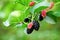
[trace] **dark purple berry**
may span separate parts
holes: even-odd
[[[37,21],[33,21],[33,26],[36,31],[38,31],[40,26],[39,22]]]

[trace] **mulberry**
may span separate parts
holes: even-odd
[[[28,5],[32,6],[36,3],[34,2],[30,2],[30,4]]]
[[[33,21],[33,26],[36,31],[38,31],[40,26],[39,22],[37,21]]]
[[[25,18],[24,21],[25,22],[29,22],[32,21],[28,18]]]

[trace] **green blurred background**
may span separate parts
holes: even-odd
[[[0,0],[0,40],[60,40],[60,15],[59,14],[60,14],[60,8],[57,7],[56,9],[58,8],[59,10],[56,11],[59,11],[59,14],[56,15],[57,16],[58,15],[58,17],[55,17],[55,19],[54,20],[56,20],[56,24],[50,24],[43,20],[40,24],[41,25],[39,31],[34,31],[31,34],[27,35],[24,33],[24,30],[27,27],[25,23],[23,26],[19,26],[17,27],[16,24],[14,22],[20,22],[20,21],[23,21],[25,17],[26,19],[27,15],[29,15],[29,10],[28,11],[26,11],[29,6],[28,5],[30,1],[32,1],[32,0]],[[7,19],[10,22],[10,24],[13,24],[8,27],[7,27],[3,25],[3,22],[5,22]],[[17,13],[14,15],[13,13],[11,17],[11,14],[13,11],[18,11],[19,13]],[[33,0],[34,1],[38,2],[38,3],[45,0]],[[55,3],[60,2],[60,0],[51,0],[54,1]],[[19,15],[18,17],[17,15]],[[50,1],[50,0],[47,0]],[[60,7],[60,4],[59,7]],[[55,15],[55,14],[54,14]],[[53,16],[54,17],[54,16]]]

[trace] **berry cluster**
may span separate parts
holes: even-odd
[[[24,22],[28,23],[27,22],[29,23],[26,30],[27,35],[28,34],[31,34],[33,31],[34,30],[38,31],[40,26],[40,24],[39,24],[38,20],[35,20],[35,19],[31,21],[31,19],[27,18],[26,19],[25,17]],[[38,17],[39,21],[42,21],[46,16],[46,11],[44,10],[42,10],[40,16],[39,14],[39,19]],[[31,22],[29,22],[29,21],[30,21]]]
[[[40,26],[38,21],[37,21],[33,20],[35,21],[29,23],[26,31],[28,33],[26,34],[31,34],[33,31],[34,30],[38,31],[39,30],[39,26]]]
[[[34,30],[38,31],[40,26],[39,22],[37,21],[42,21],[46,16],[47,11],[53,7],[54,5],[53,1],[50,6],[49,8],[48,6],[48,8],[41,11],[41,14],[40,12],[38,17],[40,17],[38,19],[40,20],[34,20],[36,19],[30,20],[33,18],[28,19],[30,18],[25,18],[24,21],[25,22],[27,23],[28,21],[28,25],[26,31],[27,34],[31,34],[33,31]],[[35,2],[30,2],[29,6],[34,6]]]

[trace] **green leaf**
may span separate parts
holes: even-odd
[[[48,16],[51,18],[56,22],[57,22],[57,17],[54,15],[52,14],[55,12],[51,11],[48,11],[47,13],[47,17]]]
[[[60,1],[60,0],[51,0],[56,3]]]
[[[60,17],[60,2],[58,2],[58,4],[57,2],[52,10],[53,11],[54,11],[53,15],[57,16],[55,17]]]
[[[55,11],[53,15],[57,16],[55,17],[60,17],[60,11],[56,11],[56,13]]]
[[[16,3],[16,5],[14,9],[17,10],[25,10],[26,6],[23,5],[19,3]]]
[[[36,0],[34,1],[41,2],[45,0],[43,0]]]
[[[25,6],[28,6],[30,1],[32,0],[17,0],[15,1]]]
[[[45,16],[47,17],[43,20],[46,21],[47,23],[54,24],[56,23],[53,19],[48,16]]]

